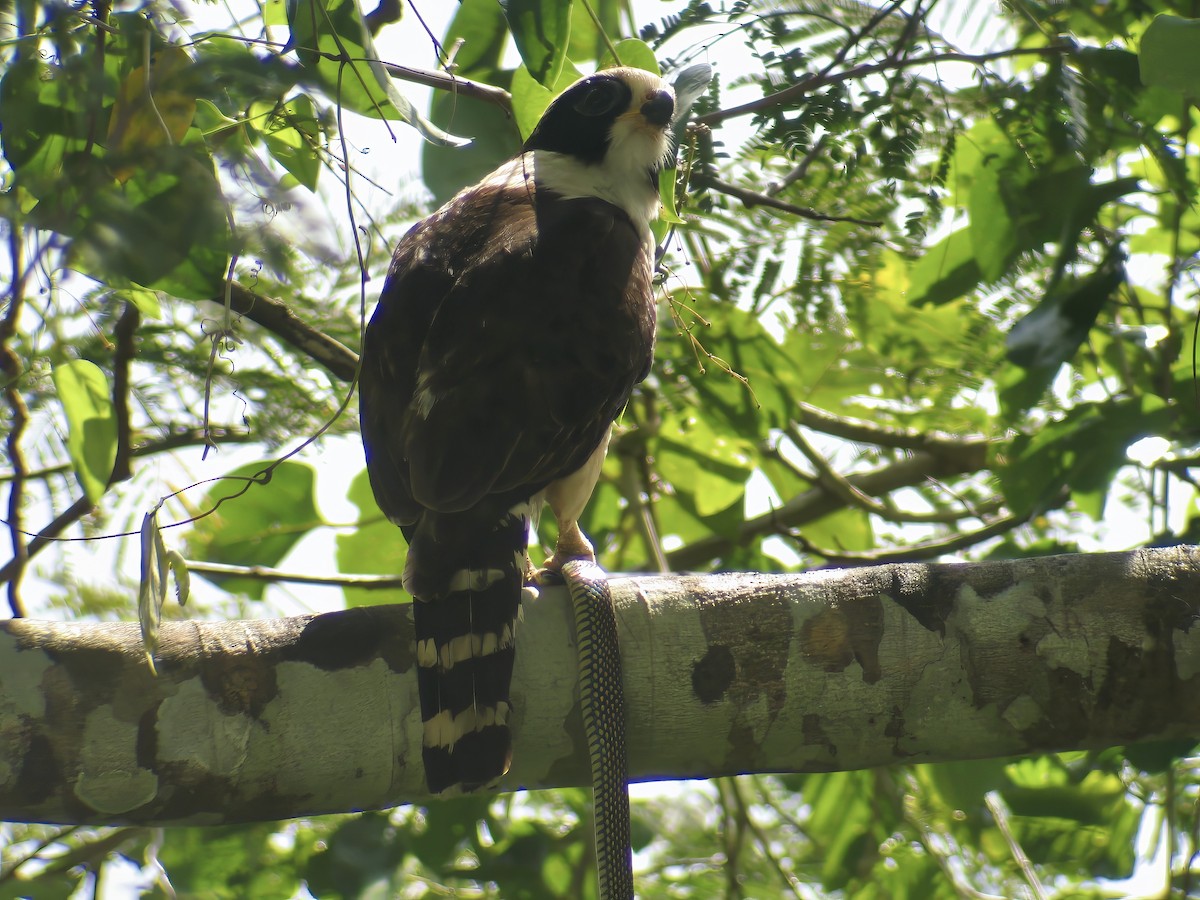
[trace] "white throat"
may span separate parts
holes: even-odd
[[[536,178],[538,184],[568,199],[595,197],[609,202],[625,211],[644,238],[650,240],[650,222],[658,216],[660,206],[657,185],[650,182],[645,154],[635,155],[634,164],[630,164],[630,157],[620,153],[611,153],[599,164],[584,164],[570,155],[543,150],[524,153],[495,170],[484,183],[514,186]]]

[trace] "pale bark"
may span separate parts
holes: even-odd
[[[705,777],[741,772],[820,771],[1083,748],[1200,734],[1200,549],[1173,549],[954,565],[895,565],[788,576],[738,575],[614,579],[624,661],[631,772],[636,779]],[[424,800],[409,609],[398,605],[282,620],[164,624],[157,679],[145,665],[136,625],[8,621],[0,630],[0,818],[75,823],[227,823],[377,807]],[[514,687],[515,764],[502,789],[585,784],[586,765],[578,711],[571,617],[564,590],[553,590],[524,606]]]

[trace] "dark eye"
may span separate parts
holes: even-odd
[[[582,115],[591,117],[600,116],[612,111],[620,101],[623,93],[621,85],[609,79],[603,79],[595,82],[587,87],[573,104],[573,108]]]

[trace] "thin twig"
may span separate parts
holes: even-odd
[[[232,282],[229,294],[229,304],[234,311],[271,332],[330,371],[335,376],[344,381],[352,381],[357,370],[358,356],[349,348],[300,319],[282,302],[256,293],[238,282]],[[213,298],[213,302],[224,303],[224,298]]]
[[[739,817],[758,844],[759,850],[780,877],[789,887],[797,900],[805,900],[799,879],[783,865],[783,861],[773,853],[770,846],[771,840],[754,821],[751,815],[749,806],[740,789],[740,780],[730,778],[732,795],[737,806]]]
[[[979,506],[950,510],[939,510],[931,512],[912,512],[899,509],[888,501],[879,501],[861,491],[833,469],[828,460],[811,445],[798,426],[793,423],[786,430],[789,438],[815,468],[817,483],[839,497],[847,506],[858,507],[892,522],[922,524],[936,523],[941,524],[954,523],[966,518],[980,518],[983,513]],[[985,505],[988,510],[993,512],[1002,507],[1002,502],[995,500]]]
[[[990,791],[985,794],[985,803],[1008,846],[1010,853],[1037,900],[1046,900],[1045,891],[1030,861],[1012,831],[1006,806],[996,791]]]
[[[78,498],[65,510],[41,530],[25,545],[23,557],[16,555],[0,569],[0,583],[9,583],[18,578],[24,564],[46,546],[53,542],[63,530],[80,519],[93,509],[93,505],[85,495]],[[11,531],[15,523],[10,519],[7,523]],[[22,539],[26,532],[21,531]],[[16,525],[19,529],[19,520]]]
[[[986,463],[987,451],[992,442],[983,436],[975,435],[963,437],[939,431],[924,431],[886,426],[853,417],[841,416],[799,400],[796,407],[796,420],[810,429],[850,441],[916,452],[927,452],[960,460],[965,465],[981,469]]]
[[[982,54],[968,54],[960,52],[947,52],[931,54],[927,56],[859,65],[836,74],[817,74],[775,93],[735,107],[715,111],[698,117],[696,121],[700,124],[715,126],[729,119],[750,115],[796,102],[806,95],[820,88],[860,78],[880,72],[943,62],[962,62],[980,65],[999,59],[1025,55],[1056,55],[1070,52],[1070,47],[1056,45],[1042,48],[1019,48]]]
[[[817,486],[785,501],[781,507],[744,521],[733,535],[713,535],[700,539],[667,554],[671,571],[678,572],[694,569],[726,554],[733,548],[746,546],[756,538],[785,533],[794,528],[833,512],[843,505],[838,497],[823,487]],[[965,460],[918,452],[899,461],[869,472],[847,476],[847,481],[866,494],[876,496],[926,481],[930,478],[967,474],[980,470],[982,466],[963,465]]]
[[[175,431],[166,428],[167,436],[160,440],[148,441],[133,447],[129,451],[129,457],[138,457],[190,447],[205,445],[205,435],[201,429],[190,429]],[[248,443],[262,440],[261,436],[257,436],[248,431],[225,426],[219,426],[209,430],[224,443]],[[26,480],[44,480],[51,477],[68,473],[74,468],[70,461],[66,461],[27,471],[25,475]],[[12,472],[0,472],[0,483],[12,481],[16,474]]]
[[[914,543],[903,548],[857,553],[831,550],[815,546],[793,528],[790,536],[804,552],[821,557],[828,565],[841,566],[864,566],[924,560],[959,551],[1010,531],[1027,522],[1032,514],[1009,516],[999,519],[973,531],[957,534],[950,538]]]
[[[490,85],[461,78],[451,74],[437,71],[421,69],[384,62],[383,67],[391,77],[441,90],[447,91],[495,105],[511,115],[512,111],[512,98],[508,91]]]
[[[39,858],[44,851],[53,844],[61,841],[84,826],[78,825],[71,825],[52,832],[44,838],[40,840],[32,850],[0,869],[0,885],[13,879],[19,869],[27,863]]]
[[[130,365],[136,354],[135,334],[140,321],[140,313],[134,304],[127,302],[114,330],[116,340],[113,363],[112,399],[116,423],[116,452],[109,484],[129,479],[132,474],[131,462],[132,450],[132,431],[129,406],[130,386]]]
[[[402,580],[399,576],[354,574],[333,576],[320,576],[289,572],[263,566],[244,566],[187,560],[185,564],[189,572],[241,578],[258,581],[291,583],[337,587],[350,587],[368,590],[382,590],[402,587]]]
[[[728,195],[742,201],[747,208],[762,206],[790,213],[810,220],[832,222],[843,222],[870,227],[882,227],[882,220],[871,220],[848,216],[842,216],[825,214],[808,207],[802,207],[763,193],[746,189],[706,174],[697,173],[692,180],[697,186]]]
[[[20,390],[20,379],[25,370],[22,361],[10,343],[17,335],[20,314],[24,303],[25,272],[23,233],[11,220],[9,226],[10,271],[12,279],[7,312],[0,324],[0,371],[5,378],[4,392],[10,411],[11,422],[6,447],[13,474],[8,499],[7,520],[13,554],[11,564],[12,574],[8,581],[7,593],[9,606],[14,617],[22,617],[26,614],[20,595],[20,582],[30,555],[22,525],[24,490],[28,470],[21,443],[29,418],[29,411]]]

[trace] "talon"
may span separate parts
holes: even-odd
[[[532,572],[533,583],[539,587],[544,587],[559,586],[565,583],[561,571],[545,567]]]

